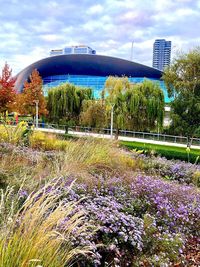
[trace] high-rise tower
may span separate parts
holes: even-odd
[[[171,53],[171,41],[167,41],[164,39],[156,39],[153,46],[153,62],[152,66],[155,68],[160,70],[163,71],[165,67],[170,65]]]

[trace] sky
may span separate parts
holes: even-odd
[[[153,44],[155,39],[164,39],[172,41],[172,58],[180,51],[186,52],[196,46],[200,45],[200,0],[103,0],[99,1],[93,0],[0,0],[0,69],[7,62],[13,70],[13,74],[16,74],[28,65],[48,56],[51,49],[58,49],[70,45],[77,45],[82,44],[90,46],[97,51],[97,54],[117,57],[130,60],[131,56],[131,48],[133,42],[133,49],[132,60],[152,67],[152,58]]]

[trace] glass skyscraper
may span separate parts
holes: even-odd
[[[171,41],[167,41],[164,39],[156,39],[153,46],[153,62],[152,66],[157,69],[163,71],[165,67],[170,65],[171,53]]]

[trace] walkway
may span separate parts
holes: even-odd
[[[138,142],[152,144],[156,144],[161,145],[178,147],[182,147],[186,148],[186,145],[184,144],[169,142],[154,140],[138,138],[128,137],[124,136],[120,136],[119,135],[118,140],[123,141]],[[93,137],[98,138],[109,139],[112,137],[109,135],[105,134],[89,133],[85,132],[81,132],[69,130],[68,133],[68,134],[80,137]],[[43,128],[39,128],[35,130],[37,130],[45,132],[61,134],[65,134],[65,131],[63,130],[53,129]],[[200,149],[200,146],[196,145],[192,145],[191,148],[196,149]],[[113,138],[114,140],[114,135]]]

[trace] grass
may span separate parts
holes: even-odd
[[[170,146],[154,144],[145,143],[141,142],[135,142],[121,141],[120,143],[123,147],[127,147],[129,149],[143,150],[146,154],[154,153],[167,158],[168,159],[177,159],[185,161],[189,161],[192,163],[199,162],[200,152],[200,150],[191,148],[189,152],[187,152],[186,148],[182,147]]]
[[[84,223],[84,212],[77,212],[73,215],[72,213],[77,203],[71,202],[65,203],[59,201],[60,195],[54,192],[47,192],[43,189],[31,195],[13,217],[10,216],[9,220],[12,221],[9,226],[8,220],[6,223],[7,228],[0,236],[0,267],[14,267],[18,266],[22,267],[29,266],[34,267],[38,266],[47,267],[53,267],[57,266],[62,267],[66,267],[75,262],[84,255],[87,255],[91,253],[91,247],[87,246],[71,246],[70,237],[73,237],[74,233],[74,229],[77,229],[77,234],[82,233],[90,229],[91,231],[91,226]],[[62,231],[59,227],[66,218],[68,219],[66,226]],[[0,215],[4,210],[5,209],[0,209]],[[1,196],[1,203],[5,198]],[[1,228],[6,229],[1,224]],[[51,183],[46,186],[50,187]]]
[[[81,260],[95,255],[94,249],[89,246],[80,245],[72,248],[71,235],[75,238],[73,230],[78,226],[78,231],[79,238],[85,231],[87,236],[93,231],[97,237],[97,245],[101,244],[99,251],[103,256],[116,257],[109,248],[113,241],[112,236],[104,233],[102,242],[102,232],[99,232],[98,223],[94,213],[97,207],[97,214],[101,211],[98,206],[90,210],[94,203],[89,201],[100,197],[96,205],[102,204],[102,211],[106,207],[104,202],[99,201],[105,198],[108,203],[108,207],[120,203],[118,215],[114,209],[108,213],[105,223],[106,228],[111,226],[106,224],[108,219],[123,215],[121,220],[116,219],[116,225],[123,222],[123,217],[130,213],[132,217],[139,216],[140,219],[150,208],[149,204],[143,199],[143,195],[147,196],[149,191],[148,186],[154,185],[155,179],[155,194],[161,191],[157,185],[158,168],[151,177],[141,178],[147,174],[144,164],[150,164],[140,157],[131,158],[134,154],[121,149],[118,142],[91,138],[87,139],[65,139],[60,136],[33,131],[28,137],[27,147],[23,145],[23,136],[19,138],[3,139],[4,143],[0,143],[0,182],[4,187],[0,192],[0,267],[23,267],[27,266],[36,267],[57,267],[78,266]],[[151,154],[152,149],[157,152],[163,149],[171,154],[187,152],[184,148],[180,148],[129,142],[121,142],[122,145],[132,149],[144,150]],[[146,195],[142,191],[141,198],[133,197],[133,202],[130,202],[129,188],[141,181],[145,181],[143,186],[147,185]],[[163,243],[158,243],[162,251],[168,254],[178,248],[175,241],[163,248]],[[120,248],[124,249],[122,256],[129,260],[130,243],[120,244]],[[153,243],[149,251],[157,256],[157,248],[152,250],[153,246],[157,246],[156,242],[151,240],[152,233],[146,236]],[[28,199],[23,205],[25,197],[20,199],[18,193],[20,189],[26,191]],[[68,183],[75,180],[70,197],[67,197]],[[82,200],[90,205],[81,206],[81,212],[73,213]],[[69,220],[65,229],[57,227],[67,218]],[[95,229],[90,225],[87,216],[91,216],[93,225],[97,225]],[[195,152],[195,159],[200,151],[191,149],[190,155]],[[123,201],[125,215],[122,214],[121,205]],[[172,192],[179,199],[183,194],[181,189],[178,196]],[[130,256],[134,262],[132,255],[136,252],[132,249]],[[167,180],[166,189],[171,182]],[[169,241],[167,236],[162,242]],[[144,258],[148,256],[144,249]],[[59,191],[64,187],[63,194]],[[84,266],[93,266],[94,261],[89,265]],[[154,265],[161,266],[160,262]],[[138,185],[138,193],[141,185]],[[151,244],[147,239],[147,245]],[[77,260],[76,265],[72,263]],[[125,266],[126,261],[122,260]],[[78,194],[81,198],[76,198]],[[63,184],[59,183],[63,180]]]
[[[30,191],[35,190],[47,181],[57,176],[68,175],[81,179],[87,178],[87,181],[95,173],[106,175],[124,174],[137,169],[139,162],[137,159],[130,158],[130,156],[123,153],[118,147],[118,143],[112,142],[108,140],[94,139],[64,140],[56,139],[56,135],[52,135],[36,132],[30,138],[30,144],[33,148],[23,147],[17,147],[11,144],[9,145],[5,143],[0,145],[0,186],[4,187],[8,185],[13,185],[19,189],[22,183]]]

